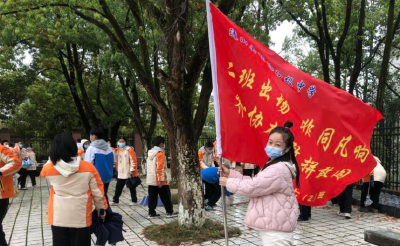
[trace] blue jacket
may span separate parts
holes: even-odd
[[[96,168],[100,176],[101,176],[102,182],[106,184],[111,182],[113,176],[114,154],[112,150],[104,140],[96,140],[91,143],[85,154],[85,161],[91,162]]]
[[[204,181],[208,183],[214,184],[218,184],[219,185],[220,174],[218,172],[218,167],[210,167],[203,169],[201,172],[201,176]],[[225,192],[228,197],[232,194],[225,188]]]

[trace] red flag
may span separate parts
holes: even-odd
[[[301,170],[300,179],[300,188],[296,188],[295,193],[300,204],[315,206],[325,205],[329,199],[336,196],[349,184],[359,180],[373,169],[376,164],[370,149],[370,142],[373,129],[382,116],[377,110],[348,93],[297,69],[251,36],[221,13],[211,2],[208,11],[210,51],[213,74],[218,154],[230,160],[264,165],[269,158],[263,150],[267,144],[269,132],[276,126],[281,126],[288,120],[295,123],[291,129],[295,137],[295,154]]]

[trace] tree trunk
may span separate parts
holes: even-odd
[[[376,105],[377,109],[381,112],[383,112],[384,94],[385,88],[385,84],[387,81],[388,72],[390,56],[393,38],[393,26],[394,16],[395,0],[390,0],[389,7],[387,23],[387,34],[385,44],[384,52],[379,76],[378,89],[376,101]]]
[[[197,144],[193,141],[194,137],[193,135],[189,138],[186,134],[177,132],[176,140],[179,168],[178,182],[179,194],[179,216],[178,221],[181,226],[190,227],[200,227],[204,224],[205,218],[205,214],[203,202],[203,197],[201,175],[199,175],[199,163],[193,160],[197,158]]]
[[[72,67],[71,63],[68,70],[67,66],[64,61],[63,54],[61,50],[59,50],[58,55],[57,57],[60,62],[60,63],[64,77],[66,80],[68,85],[75,104],[75,105],[80,116],[80,119],[85,130],[87,135],[89,135],[91,127],[89,120],[84,110],[83,106],[79,97],[76,85],[75,78],[75,74],[73,66]]]
[[[335,87],[340,88],[341,88],[341,75],[340,60],[340,56],[336,57],[336,59],[333,59],[334,61],[335,80]],[[345,88],[344,89],[345,91]]]
[[[362,0],[360,9],[359,22],[357,35],[356,50],[356,57],[354,67],[350,78],[349,87],[349,93],[353,94],[353,91],[359,76],[362,68],[363,52],[362,48],[363,40],[363,36],[364,34],[363,29],[365,21],[365,16],[366,0]]]
[[[118,132],[120,125],[121,127],[122,121],[118,121],[111,127],[110,136],[110,140],[111,146],[115,148],[116,147],[116,143],[118,139],[117,140],[118,134]]]

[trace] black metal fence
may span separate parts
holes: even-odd
[[[25,148],[28,144],[32,144],[33,149],[36,155],[37,162],[41,162],[48,159],[51,144],[53,139],[50,139],[49,137],[39,134],[34,134],[36,135],[23,136],[11,135],[10,144],[14,144],[20,142],[22,143]],[[12,147],[15,145],[9,145]]]
[[[380,160],[387,173],[387,174],[384,186],[387,189],[396,191],[400,191],[400,176],[399,172],[400,166],[400,122],[393,123],[383,122],[379,126],[375,128],[372,138],[371,143],[371,148],[373,155],[377,156]]]
[[[395,123],[387,122],[382,123],[377,127],[375,129],[372,136],[371,143],[372,154],[378,157],[381,161],[387,173],[387,175],[384,187],[389,190],[400,191],[400,121]],[[40,162],[48,159],[49,152],[52,139],[40,134],[36,134],[32,136],[22,136],[12,135],[10,143],[14,144],[21,141],[25,147],[28,143],[32,144],[38,160]],[[215,135],[209,134],[203,134],[198,141],[198,148],[204,146],[207,141],[215,142]],[[166,145],[167,157],[169,154],[168,141],[166,138]]]

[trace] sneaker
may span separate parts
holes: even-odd
[[[206,205],[205,208],[206,211],[209,211],[213,209],[214,208],[208,205]]]
[[[368,212],[371,210],[369,208],[365,207],[361,207],[357,210],[360,212]]]
[[[25,187],[23,188],[19,188],[19,190],[27,190],[29,189]]]
[[[160,214],[156,214],[154,215],[150,215],[146,218],[153,218],[160,217]]]
[[[129,206],[133,206],[137,205],[137,202],[130,202]]]
[[[307,221],[310,219],[308,218],[299,217],[297,220],[298,222],[302,222]]]
[[[117,202],[112,202],[111,205],[114,206],[118,206],[120,204]]]
[[[347,219],[351,219],[351,213],[344,213],[345,218]]]
[[[344,217],[345,215],[345,213],[338,211],[337,215],[338,214],[340,216]]]
[[[178,216],[178,212],[174,212],[172,213],[168,213],[166,217],[169,218],[173,218]]]

